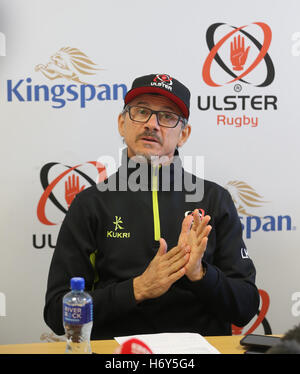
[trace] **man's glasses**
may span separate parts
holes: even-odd
[[[130,106],[126,105],[123,112],[128,112],[131,120],[137,122],[144,123],[148,122],[152,115],[155,114],[159,125],[163,127],[173,128],[177,126],[180,121],[185,126],[188,120],[180,116],[175,113],[166,111],[155,111],[145,107],[137,106]]]

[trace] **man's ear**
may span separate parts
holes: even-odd
[[[118,129],[121,136],[122,137],[124,138],[124,129],[125,117],[121,112],[118,117]]]
[[[177,144],[178,148],[179,147],[183,146],[188,139],[190,135],[191,131],[191,125],[187,124],[181,131],[178,143]]]

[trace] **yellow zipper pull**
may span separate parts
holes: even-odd
[[[160,229],[159,204],[158,206],[158,193],[157,195],[158,188],[158,174],[159,166],[154,166],[153,168],[152,183],[152,198],[153,208],[154,228],[154,240],[159,241],[161,236]]]

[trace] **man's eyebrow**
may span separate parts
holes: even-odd
[[[150,104],[148,102],[140,101],[135,104],[136,105],[146,105],[146,106]],[[171,107],[167,106],[163,106],[161,107],[169,110],[170,110],[170,111],[175,113],[175,109]]]

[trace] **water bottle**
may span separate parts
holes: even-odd
[[[63,301],[63,322],[65,330],[67,343],[66,348],[66,353],[91,353],[90,336],[93,323],[93,303],[92,298],[88,293],[84,292],[85,284],[84,278],[76,277],[71,279],[71,291],[64,296]]]

